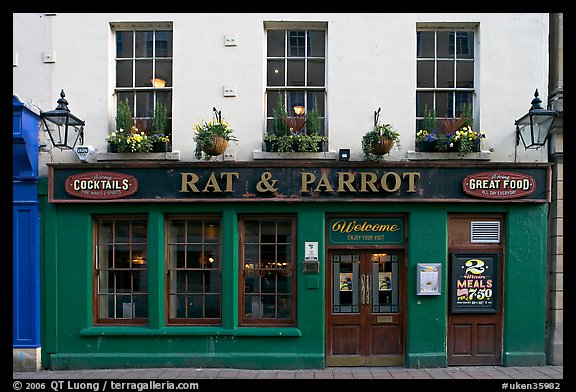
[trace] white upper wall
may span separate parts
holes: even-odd
[[[416,71],[416,24],[420,22],[478,23],[476,59],[476,104],[480,128],[487,135],[482,149],[493,149],[490,161],[547,161],[546,149],[525,151],[521,145],[516,149],[514,121],[527,112],[536,87],[545,106],[548,92],[548,14],[450,13],[446,14],[292,13],[198,13],[159,14],[155,13],[65,14],[17,13],[13,15],[13,91],[21,100],[35,105],[44,110],[53,110],[63,88],[71,111],[86,122],[85,142],[104,152],[107,147],[105,139],[114,126],[114,91],[115,63],[114,36],[110,26],[111,22],[168,21],[173,23],[173,149],[180,151],[182,161],[194,160],[193,125],[203,119],[210,119],[214,106],[233,127],[239,142],[236,148],[236,161],[252,160],[254,150],[261,150],[265,121],[264,98],[266,73],[264,21],[318,21],[327,23],[326,78],[329,149],[351,148],[353,160],[362,160],[361,136],[372,127],[374,111],[381,107],[380,121],[393,124],[401,133],[401,150],[394,149],[387,160],[404,160],[408,150],[414,150]],[[75,153],[68,151],[52,150],[49,159],[55,162],[78,162]],[[223,85],[236,85],[237,97],[223,97]],[[224,46],[224,35],[237,35],[238,46]],[[44,53],[54,53],[55,63],[44,63]]]

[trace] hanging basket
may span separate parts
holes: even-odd
[[[227,148],[228,144],[227,140],[219,136],[215,136],[213,144],[210,146],[204,146],[202,147],[202,151],[208,155],[213,156],[217,156],[223,154]]]
[[[386,154],[390,152],[394,145],[394,140],[389,139],[385,137],[382,137],[378,143],[372,143],[371,146],[371,153],[375,155],[382,155]]]

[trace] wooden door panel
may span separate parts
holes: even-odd
[[[371,325],[371,341],[368,347],[370,355],[385,355],[402,354],[403,350],[402,343],[402,329],[400,325]]]
[[[360,348],[360,336],[361,334],[360,325],[335,325],[332,329],[332,353],[336,355],[358,355],[361,353]]]
[[[480,324],[480,323],[476,325],[477,331],[476,335],[477,337],[477,354],[488,355],[496,355],[496,350],[495,343],[497,339],[496,334],[496,324]]]
[[[458,325],[452,325],[452,353],[456,355],[472,355],[472,324],[460,324]]]

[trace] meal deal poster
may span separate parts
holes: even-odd
[[[497,304],[498,284],[498,254],[494,253],[452,253],[451,278],[451,309],[452,313],[495,313],[498,308]]]

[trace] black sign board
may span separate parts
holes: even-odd
[[[372,165],[365,163],[301,163],[289,165],[273,162],[196,163],[131,164],[50,164],[49,202],[101,202],[102,194],[107,195],[121,184],[118,179],[130,178],[139,187],[132,187],[134,192],[113,193],[114,199],[106,202],[143,201],[172,201],[185,202],[208,201],[212,202],[235,201],[344,201],[355,200],[368,202],[397,201],[492,201],[488,199],[468,194],[462,184],[464,178],[474,178],[473,189],[505,183],[503,179],[479,181],[476,177],[490,169],[497,170],[503,165],[461,165],[454,167],[438,165],[406,163]],[[549,166],[506,164],[507,175],[514,174],[514,178],[530,178],[533,185],[531,192],[512,200],[516,201],[549,202]],[[76,192],[71,192],[67,184],[72,184]],[[487,192],[492,190],[481,188]]]
[[[453,253],[452,256],[450,290],[451,313],[495,313],[498,308],[498,253]]]

